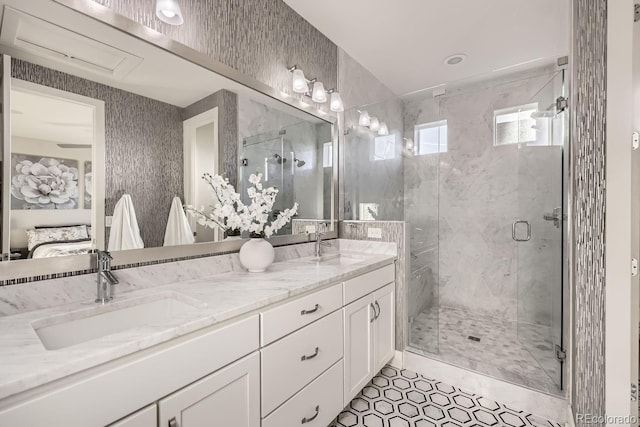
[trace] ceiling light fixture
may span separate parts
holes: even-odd
[[[383,123],[380,123],[380,127],[378,131],[378,135],[382,136],[386,136],[389,135],[389,131],[387,126],[385,122],[381,122]]]
[[[159,19],[168,24],[173,25],[182,25],[184,22],[183,15],[177,0],[156,0],[156,15]]]
[[[453,54],[455,55],[448,56],[443,62],[447,65],[457,65],[461,63],[468,58],[466,54]]]

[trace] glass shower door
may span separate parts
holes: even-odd
[[[518,302],[517,334],[520,342],[532,358],[537,362],[537,366],[525,363],[523,369],[538,370],[540,375],[530,371],[530,377],[539,378],[540,384],[530,384],[536,388],[552,392],[554,387],[562,388],[562,357],[563,241],[565,225],[563,199],[563,154],[567,124],[567,114],[562,105],[564,94],[564,71],[558,71],[527,104],[527,111],[520,123],[525,129],[518,132],[526,139],[518,145],[518,216],[513,223],[512,234],[517,246]]]

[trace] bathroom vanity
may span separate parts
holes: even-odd
[[[129,427],[172,426],[188,427],[212,420],[221,425],[238,427],[326,426],[395,353],[395,255],[377,253],[334,253],[319,262],[307,256],[275,263],[267,274],[251,274],[238,270],[209,277],[124,293],[105,306],[87,302],[49,308],[0,318],[0,359],[0,425],[125,426]],[[226,255],[232,263],[235,255]]]

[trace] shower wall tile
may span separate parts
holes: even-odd
[[[574,71],[573,92],[571,104],[573,127],[571,152],[572,162],[571,178],[573,187],[572,202],[574,209],[572,215],[574,252],[573,257],[574,290],[573,313],[572,386],[572,408],[575,414],[605,414],[605,327],[604,323],[605,297],[605,230],[606,185],[605,181],[606,153],[606,101],[607,9],[607,0],[575,0],[574,5],[573,61]],[[580,427],[587,424],[575,423]]]
[[[408,262],[407,258],[409,251],[405,223],[401,221],[339,221],[339,235],[340,239],[364,240],[382,242],[391,242],[397,244],[396,279],[396,349],[400,351],[404,350],[407,324],[406,302],[408,297],[407,294]],[[382,239],[372,239],[367,237],[369,228],[380,228],[382,231]]]
[[[409,97],[404,100],[404,138],[414,138],[414,125],[447,119],[448,133],[448,151],[439,155],[411,156],[405,159],[404,180],[405,184],[404,213],[409,229],[413,265],[436,266],[430,286],[423,286],[423,303],[428,305],[432,295],[438,295],[440,305],[474,311],[510,320],[518,320],[518,300],[519,278],[528,301],[526,317],[531,322],[549,324],[551,306],[546,300],[551,282],[539,268],[519,277],[518,264],[518,244],[512,240],[511,229],[513,221],[520,218],[522,208],[535,224],[536,239],[528,243],[540,253],[544,242],[536,240],[548,237],[537,224],[540,210],[551,211],[556,205],[544,200],[545,188],[538,184],[525,197],[518,183],[541,176],[552,176],[550,166],[561,170],[559,162],[551,164],[541,155],[532,159],[533,167],[522,169],[527,173],[520,177],[519,162],[527,149],[521,150],[517,145],[493,146],[493,118],[494,110],[526,104],[552,77],[546,73],[514,81],[491,81],[482,83],[446,97],[434,98],[428,94]],[[534,200],[541,205],[534,210],[528,208],[528,200]],[[416,303],[409,307],[410,312],[426,308]],[[549,147],[534,147],[543,150]]]
[[[180,4],[185,20],[182,26],[174,26],[164,23],[155,16],[155,0],[94,0],[118,13],[155,30],[240,72],[287,94],[302,99],[302,95],[292,93],[290,66],[297,64],[310,77],[316,77],[325,84],[327,89],[337,86],[337,62],[338,54],[336,45],[281,0],[181,0]],[[326,104],[316,106],[326,110]]]

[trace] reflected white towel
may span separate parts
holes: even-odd
[[[110,231],[108,250],[111,251],[135,249],[140,249],[145,247],[141,237],[133,204],[130,195],[125,193],[117,203],[114,209],[113,219]]]
[[[168,246],[189,244],[193,244],[195,240],[187,218],[184,211],[181,200],[178,196],[173,198],[164,239],[164,246]]]

